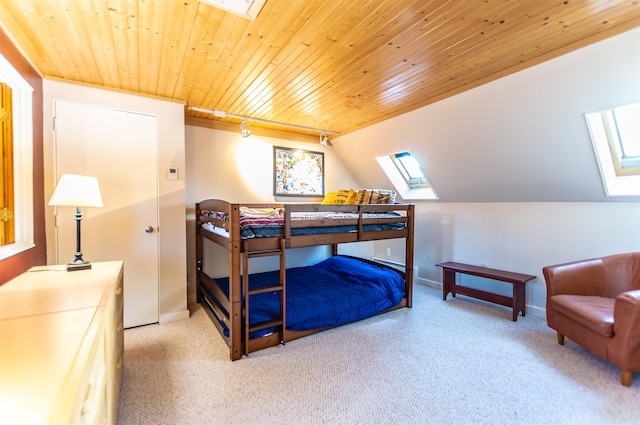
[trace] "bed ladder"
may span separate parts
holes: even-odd
[[[249,241],[244,241],[243,270],[242,276],[243,280],[244,308],[244,353],[247,357],[249,353],[250,332],[272,327],[280,327],[281,333],[281,343],[284,343],[284,339],[286,319],[286,259],[285,238],[280,238],[280,245],[278,249],[250,252],[249,249]],[[252,289],[249,288],[249,258],[263,257],[276,255],[280,257],[280,265],[279,284]],[[280,314],[279,318],[250,326],[249,320],[250,304],[250,296],[257,294],[269,292],[277,292],[280,291]]]

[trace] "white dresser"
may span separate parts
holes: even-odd
[[[122,378],[124,345],[123,320],[123,262],[92,263],[92,269],[67,273],[64,266],[44,266],[31,269],[0,287],[0,422],[16,424],[116,424],[118,401]]]

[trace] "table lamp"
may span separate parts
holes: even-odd
[[[75,259],[71,262],[67,264],[67,270],[72,271],[92,268],[90,262],[84,260],[81,251],[81,221],[83,216],[80,207],[102,207],[103,204],[97,179],[93,177],[69,174],[63,174],[60,179],[49,202],[50,206],[71,206],[76,208],[76,248]]]

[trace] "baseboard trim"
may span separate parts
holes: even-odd
[[[419,277],[415,277],[414,282],[415,280],[415,283],[435,289],[443,290],[442,289],[442,284],[443,283]]]
[[[535,306],[530,305],[526,305],[526,309],[527,315],[529,315],[546,320],[546,309]]]
[[[190,316],[189,310],[184,310],[184,311],[173,313],[171,313],[160,315],[159,320],[159,324],[162,324],[170,322],[179,320],[188,319]]]

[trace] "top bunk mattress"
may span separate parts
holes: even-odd
[[[285,218],[280,209],[252,209],[246,208],[240,210],[239,222],[241,239],[246,239],[266,237],[278,237],[283,235],[284,223]],[[322,220],[326,222],[358,219],[360,215],[356,213],[342,212],[291,212],[291,221]],[[291,236],[322,234],[354,232],[358,231],[358,225],[340,225],[334,226],[326,225],[321,227],[295,227],[291,229]],[[363,231],[390,230],[400,230],[405,229],[407,223],[401,222],[377,223],[363,225]],[[222,212],[202,210],[201,218],[213,218],[224,222],[228,221],[228,215]],[[394,218],[403,217],[399,214],[392,212],[382,213],[363,213],[362,217],[366,219],[387,218]],[[201,225],[204,229],[223,236],[228,236],[228,230],[222,227],[218,227],[208,221]]]

